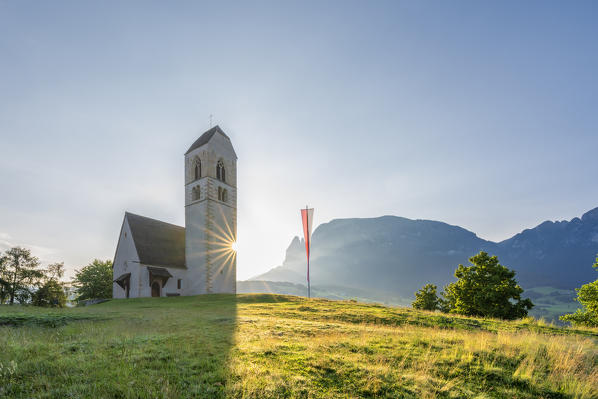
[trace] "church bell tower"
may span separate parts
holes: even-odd
[[[236,293],[236,253],[233,248],[237,232],[237,198],[236,167],[237,157],[230,139],[219,126],[215,126],[204,133],[194,142],[185,154],[185,256],[187,271],[187,277],[182,287],[184,295],[191,295],[211,293]]]

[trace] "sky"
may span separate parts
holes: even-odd
[[[499,241],[547,220],[570,219],[598,206],[598,95],[598,2],[500,1],[295,1],[250,2],[150,1],[0,1],[0,250],[17,245],[29,247],[44,263],[64,261],[68,276],[95,258],[112,260],[125,210],[184,226],[183,153],[210,124],[209,115],[231,138],[238,157],[238,279],[247,279],[281,264],[291,239],[302,232],[299,209],[307,205],[315,208],[314,226],[337,218],[391,216],[438,220],[467,228],[482,238]]]

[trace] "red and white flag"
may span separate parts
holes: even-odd
[[[314,208],[306,208],[301,210],[301,214],[305,241],[307,260],[307,273],[308,293],[308,297],[310,297],[310,284],[309,263],[310,259],[311,239],[313,216]]]

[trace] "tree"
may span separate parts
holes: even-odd
[[[44,271],[39,269],[40,263],[38,258],[31,255],[30,250],[20,247],[13,247],[5,252],[0,263],[0,278],[5,282],[2,295],[0,298],[3,302],[7,300],[10,304],[14,304],[15,300],[22,303],[29,301],[31,295],[40,284],[44,276]]]
[[[63,285],[58,281],[53,279],[48,281],[41,287],[32,295],[32,304],[36,306],[51,307],[64,307],[66,303],[66,296]]]
[[[49,267],[45,270],[44,283],[32,296],[32,304],[36,306],[53,307],[64,307],[66,303],[66,295],[63,284],[59,280],[64,274],[64,263],[55,263],[48,266]]]
[[[78,295],[77,297],[77,301],[100,298],[112,298],[112,287],[113,283],[112,278],[112,263],[110,260],[102,261],[95,258],[91,263],[80,270],[75,270],[75,276],[73,280],[73,286],[76,287]]]
[[[5,270],[6,260],[7,260],[5,256],[0,256],[0,304],[4,304],[5,302],[8,297],[9,289],[10,285],[8,283],[4,278],[6,278],[6,268]]]
[[[0,279],[0,304],[3,304],[8,296],[9,285],[8,282],[7,282],[1,278]]]
[[[460,264],[454,273],[458,281],[448,284],[444,289],[443,296],[445,297],[440,306],[442,311],[472,316],[491,317],[511,320],[524,317],[533,306],[531,299],[521,299],[522,289],[515,280],[515,272],[500,264],[497,256],[490,256],[483,251],[468,259],[472,265],[467,267]]]
[[[576,300],[582,305],[582,309],[577,309],[575,313],[571,314],[567,314],[560,317],[561,320],[570,322],[575,325],[595,327],[598,327],[598,279],[593,282],[584,285],[580,288],[576,288],[577,296]],[[598,255],[595,263],[593,267],[598,270]]]
[[[439,299],[437,295],[437,286],[433,284],[427,284],[415,293],[415,300],[412,304],[412,307],[416,309],[427,310],[433,311],[438,309],[439,303]]]
[[[60,263],[56,263],[52,264],[49,265],[46,271],[46,277],[51,280],[58,280],[63,277],[64,273],[64,264],[65,263],[61,262]]]

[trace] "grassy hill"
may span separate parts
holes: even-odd
[[[372,303],[380,303],[397,306],[410,306],[414,298],[405,298],[389,293],[378,290],[362,290],[357,288],[331,285],[311,285],[311,292],[313,297],[323,298],[335,300],[356,300],[360,302]],[[307,296],[307,285],[286,282],[251,280],[245,281],[237,281],[237,293],[260,293],[290,295]]]
[[[564,290],[552,287],[534,287],[524,291],[522,297],[532,299],[534,306],[529,313],[531,316],[561,325],[565,324],[558,317],[568,313],[574,313],[581,305],[575,300],[576,296],[575,290]],[[312,296],[336,300],[357,300],[361,302],[367,302],[382,303],[395,306],[410,306],[414,299],[414,294],[408,299],[397,295],[379,290],[363,290],[355,288],[329,285],[312,285]],[[308,290],[305,285],[287,282],[249,280],[245,281],[237,281],[237,293],[263,293],[305,296]]]
[[[0,397],[35,397],[154,398],[158,397],[245,398],[592,398],[598,397],[598,330],[561,328],[530,320],[512,322],[451,316],[349,301],[311,300],[292,296],[248,294],[114,300],[90,307],[58,310],[0,306]]]

